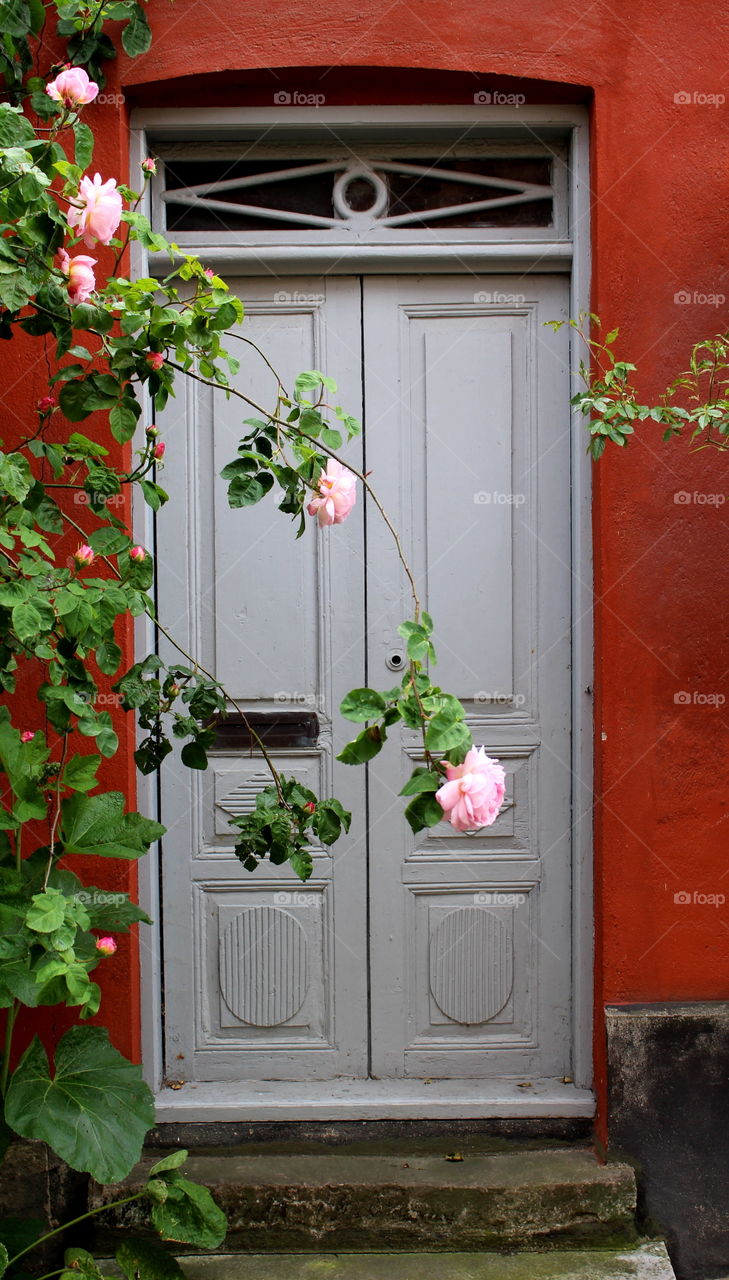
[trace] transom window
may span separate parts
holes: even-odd
[[[241,144],[238,154],[198,144],[188,149],[176,145],[158,148],[164,163],[157,187],[163,229],[179,238],[229,239],[232,233],[278,238],[375,239],[427,238],[464,239],[479,234],[558,238],[565,235],[566,158],[558,148],[537,143],[513,147],[522,154],[509,154],[503,145],[455,146],[446,146],[440,154],[423,144],[376,150],[315,147],[287,151]]]

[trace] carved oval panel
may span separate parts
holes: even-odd
[[[429,947],[430,963],[430,986],[433,997],[441,1012],[457,1023],[470,1025],[487,1022],[503,1008],[510,996],[513,984],[513,942],[512,933],[506,922],[490,911],[477,907],[462,907],[448,913],[432,930]]]
[[[296,1014],[303,1003],[308,987],[308,960],[306,935],[300,923],[288,912],[272,906],[260,906],[244,910],[228,923],[220,939],[220,986],[225,1001],[232,1013],[242,1021],[254,1026],[267,1027],[281,1025]]]

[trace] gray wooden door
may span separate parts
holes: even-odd
[[[460,836],[446,823],[412,838],[397,793],[421,755],[416,735],[396,732],[366,773],[334,760],[352,728],[337,713],[344,691],[361,683],[389,688],[404,660],[397,627],[410,610],[392,542],[381,520],[360,501],[345,524],[321,532],[313,526],[299,543],[274,504],[230,513],[218,472],[236,450],[241,406],[194,389],[165,415],[169,484],[177,509],[160,522],[161,610],[248,710],[316,715],[319,736],[276,749],[279,766],[321,792],[333,791],[354,812],[353,831],[330,851],[315,849],[313,878],[303,887],[283,868],[260,867],[251,877],[231,855],[230,817],[249,808],[267,779],[260,760],[232,746],[215,754],[205,775],[167,767],[163,784],[165,1025],[168,1075],[175,1079],[226,1081],[261,1079],[555,1077],[570,1069],[570,528],[568,365],[565,336],[542,325],[566,314],[569,292],[562,276],[451,276],[232,281],[246,304],[245,334],[259,344],[288,381],[303,368],[320,367],[339,379],[342,403],[365,420],[364,442],[354,442],[347,456],[365,468],[403,536],[437,626],[438,682],[464,699],[475,740],[505,764],[508,783],[503,811],[491,829]],[[243,359],[238,385],[264,404],[276,391],[270,373],[252,355]]]

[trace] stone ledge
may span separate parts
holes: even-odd
[[[463,1249],[618,1246],[636,1241],[634,1170],[623,1164],[600,1165],[589,1150],[555,1149],[491,1155],[467,1155],[457,1163],[437,1155],[350,1155],[339,1152],[316,1155],[218,1155],[190,1157],[187,1176],[208,1186],[230,1221],[225,1248],[260,1252],[334,1249]],[[98,1226],[100,1242],[112,1241],[121,1233],[144,1226],[144,1210],[133,1204],[104,1215]],[[146,1160],[120,1188],[92,1188],[91,1203],[95,1208],[116,1198],[128,1187],[141,1185],[153,1160]]]

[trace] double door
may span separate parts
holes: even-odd
[[[160,611],[246,710],[275,719],[272,753],[281,772],[298,777],[319,795],[334,794],[353,812],[352,831],[332,848],[313,848],[314,875],[302,886],[286,866],[245,872],[232,854],[231,817],[249,811],[268,779],[263,761],[228,733],[204,774],[166,765],[162,788],[165,1026],[168,1076],[197,1081],[550,1078],[570,1072],[571,1021],[570,764],[570,528],[568,339],[543,324],[567,314],[567,280],[556,275],[518,277],[439,275],[230,280],[247,307],[242,333],[262,349],[287,386],[303,369],[320,368],[339,382],[338,402],[365,423],[363,436],[345,447],[344,458],[367,473],[401,538],[436,626],[437,682],[463,700],[474,739],[507,770],[506,799],[496,823],[474,834],[459,834],[446,821],[413,837],[398,792],[423,753],[417,735],[399,726],[367,768],[341,765],[335,757],[356,729],[339,715],[340,700],[352,686],[393,687],[406,663],[397,625],[411,614],[408,591],[391,534],[363,494],[346,523],[320,531],[313,520],[301,540],[270,498],[253,509],[229,511],[220,470],[235,454],[246,412],[240,402],[195,386],[165,414],[169,486],[176,507],[160,520]],[[259,404],[275,404],[276,380],[252,348],[239,344],[237,386]]]

